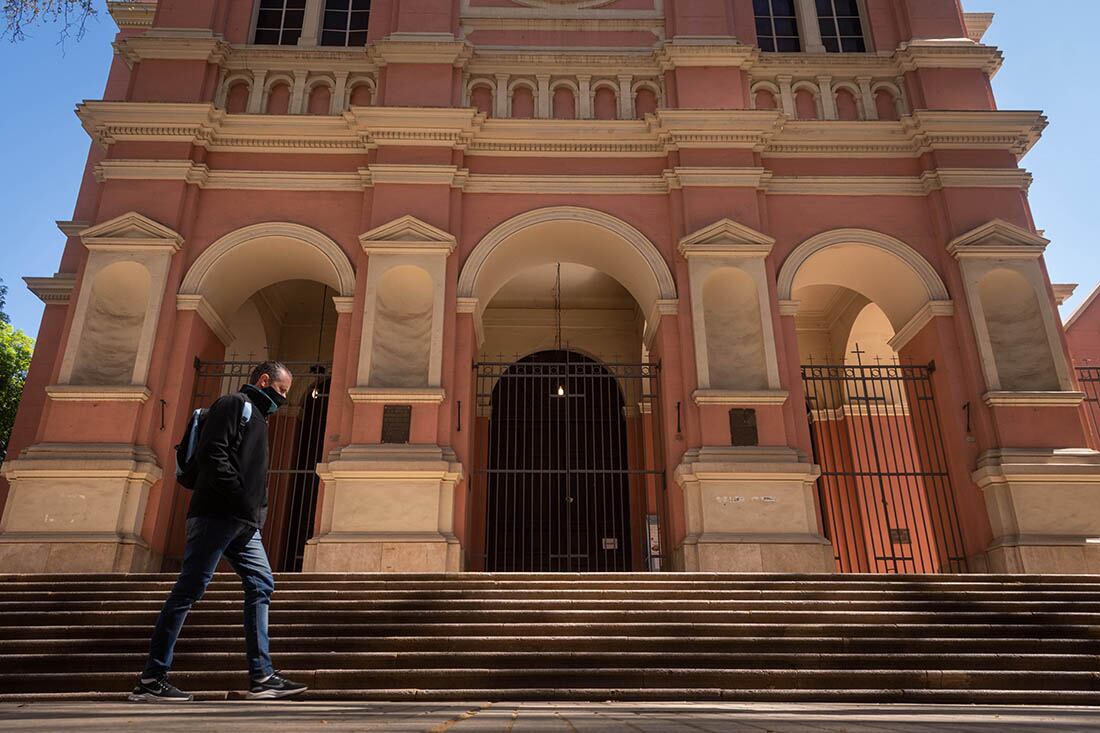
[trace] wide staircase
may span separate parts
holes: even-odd
[[[471,574],[459,575],[298,574],[279,576],[270,618],[274,661],[286,676],[310,684],[310,699],[415,700],[722,700],[1100,704],[1100,576],[835,576],[690,574],[600,575]],[[0,701],[47,699],[122,699],[142,665],[152,622],[174,578],[167,575],[0,575]],[[240,585],[235,576],[219,574],[188,620],[178,646],[173,682],[203,699],[234,698],[246,687]]]

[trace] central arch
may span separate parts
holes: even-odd
[[[665,259],[649,239],[633,226],[607,213],[590,208],[571,206],[558,206],[537,209],[516,216],[498,225],[483,238],[467,258],[459,279],[458,297],[477,299],[477,315],[481,314],[494,295],[519,271],[539,265],[566,262],[587,266],[611,276],[631,293],[649,322],[656,321],[658,301],[676,299],[675,283]]]

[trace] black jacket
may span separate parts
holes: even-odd
[[[267,485],[268,463],[268,427],[263,408],[243,392],[222,396],[211,407],[202,427],[197,446],[198,476],[187,517],[219,517],[234,518],[262,530],[268,506]],[[237,450],[238,433],[242,428],[240,421],[245,400],[253,401],[252,413]]]

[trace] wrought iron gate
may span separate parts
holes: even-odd
[[[301,571],[305,542],[312,534],[319,480],[315,469],[321,458],[326,423],[331,363],[313,362],[284,362],[295,377],[287,406],[270,418],[268,423],[270,462],[267,518],[262,534],[272,567],[277,571]],[[210,406],[218,397],[239,390],[246,382],[256,362],[248,361],[203,362],[196,358],[191,410]],[[178,487],[170,529],[172,541],[164,569],[177,569],[183,548],[182,538],[190,492]]]
[[[1090,366],[1076,366],[1076,371],[1078,382],[1085,395],[1084,407],[1087,418],[1087,427],[1090,433],[1091,446],[1095,449],[1100,449],[1100,367]]]
[[[661,534],[666,498],[657,397],[659,365],[653,364],[604,364],[572,352],[554,349],[513,362],[475,363],[478,467],[471,476],[470,536],[474,541],[469,564],[473,570],[543,572],[570,571],[626,571],[662,568],[664,540]]]
[[[815,461],[821,468],[818,489],[825,530],[832,544],[839,572],[920,573],[965,572],[967,568],[961,529],[948,468],[931,378],[935,365],[810,365],[802,368]]]

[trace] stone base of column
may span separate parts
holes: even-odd
[[[756,448],[704,447],[688,452],[676,472],[677,481],[684,491],[687,533],[674,558],[675,567],[690,572],[772,572],[827,573],[834,571],[835,566],[831,544],[820,534],[816,505],[815,483],[819,469],[788,448]]]
[[[147,447],[117,444],[38,444],[24,451],[19,457],[4,464],[3,471],[11,486],[0,527],[0,573],[51,572],[145,572],[159,569],[160,558],[140,536],[149,490],[162,476],[155,455]]]
[[[974,479],[983,492],[993,531],[994,539],[987,552],[987,568],[992,573],[1034,573],[1057,574],[1100,573],[1100,453],[1087,449],[1002,449],[987,452],[980,457]]]
[[[461,565],[461,549],[454,533],[454,487],[462,476],[462,468],[451,450],[432,445],[394,446],[348,446],[334,452],[327,463],[318,466],[318,473],[324,482],[319,534],[307,542],[303,570],[318,572],[457,572]]]

